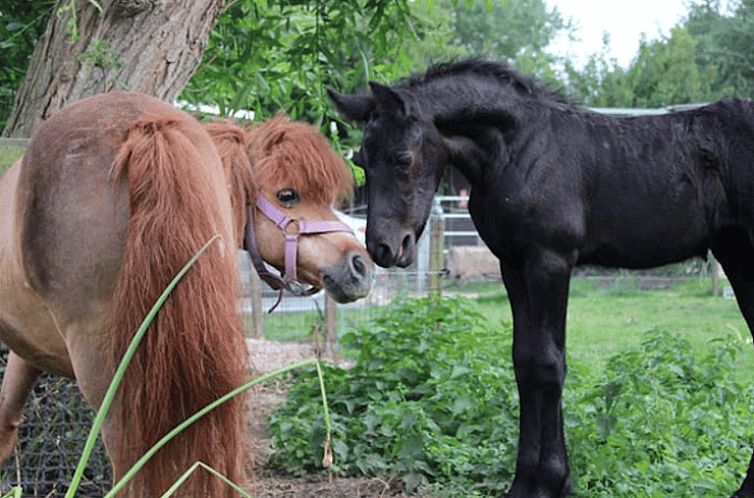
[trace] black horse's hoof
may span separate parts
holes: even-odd
[[[513,489],[504,495],[504,498],[566,498],[570,496],[571,492],[571,486],[570,479],[567,478],[562,487],[559,493],[548,492],[544,490],[528,491],[515,490]]]

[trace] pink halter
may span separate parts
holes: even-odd
[[[249,253],[251,261],[260,277],[272,288],[281,291],[278,300],[269,311],[271,313],[279,305],[284,289],[297,296],[308,296],[317,292],[321,289],[313,286],[307,288],[297,281],[297,244],[299,235],[316,234],[334,232],[345,232],[353,234],[353,230],[347,224],[337,221],[329,221],[325,220],[311,221],[291,219],[272,204],[260,191],[257,196],[256,207],[266,216],[278,226],[285,236],[285,270],[282,277],[270,272],[265,265],[257,248],[253,217],[254,209],[252,205],[247,206],[247,218],[245,242],[245,248]],[[296,228],[292,231],[288,228],[291,224]]]

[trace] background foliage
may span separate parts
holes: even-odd
[[[4,127],[13,102],[15,92],[20,86],[23,81],[29,61],[30,56],[36,42],[43,32],[51,14],[54,0],[32,0],[21,2],[10,0],[0,0],[0,62],[0,117],[0,130]]]
[[[549,45],[558,34],[573,35],[572,23],[544,0],[435,0],[431,2],[402,0],[356,0],[348,3],[319,0],[233,0],[228,3],[211,36],[202,64],[180,97],[188,103],[217,105],[224,115],[240,109],[254,110],[260,120],[285,109],[294,117],[326,127],[331,120],[337,120],[323,92],[327,84],[345,92],[365,88],[368,79],[389,82],[424,69],[430,62],[471,55],[485,56],[509,62],[523,72],[546,80],[578,101],[595,106],[652,107],[691,102],[703,102],[730,95],[754,97],[754,0],[731,0],[724,11],[718,0],[693,0],[684,19],[670,33],[657,39],[643,39],[631,64],[622,68],[603,50],[593,55],[583,68],[550,54]],[[0,126],[9,112],[13,95],[22,80],[35,42],[52,12],[52,0],[0,1]],[[340,123],[347,144],[358,139],[358,132]]]
[[[727,96],[754,97],[754,56],[750,49],[754,41],[754,0],[733,0],[728,3],[728,10],[724,12],[719,0],[699,0],[690,3],[686,18],[667,35],[655,40],[641,39],[636,56],[628,68],[623,68],[607,57],[605,50],[593,55],[584,68],[577,68],[566,61],[565,74],[570,93],[588,105],[624,107],[653,107],[694,102],[706,102]],[[604,44],[609,47],[609,37]]]

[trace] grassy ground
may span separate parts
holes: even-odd
[[[567,348],[571,362],[596,371],[601,371],[604,363],[610,356],[637,345],[641,342],[643,332],[656,328],[683,335],[700,355],[707,350],[710,341],[731,336],[751,344],[751,337],[734,299],[709,296],[710,283],[708,279],[693,279],[665,290],[637,290],[630,278],[622,284],[605,289],[597,288],[596,284],[582,279],[574,279],[571,288],[567,325],[568,329]],[[497,286],[491,285],[485,289],[475,289],[478,309],[493,322],[511,322],[511,313],[507,298]],[[741,381],[754,378],[754,350],[746,347],[739,359]]]
[[[265,315],[264,324],[265,338],[274,341],[312,341],[314,329],[322,326],[324,320],[318,311],[287,312],[277,311],[271,314]],[[343,333],[363,323],[380,311],[378,308],[352,308],[338,311],[338,332]],[[251,323],[246,323],[247,330],[251,330]]]
[[[23,155],[23,148],[21,147],[10,145],[0,145],[0,175],[2,175],[9,166],[19,158]]]
[[[607,288],[598,288],[596,283],[578,277],[572,281],[569,303],[567,348],[570,363],[588,375],[589,371],[601,372],[607,359],[615,354],[641,344],[643,332],[656,328],[683,335],[701,356],[708,349],[710,341],[732,336],[747,343],[751,343],[751,337],[734,300],[710,296],[710,279],[692,279],[663,290],[640,290],[636,288],[635,280],[629,277]],[[477,283],[461,287],[450,285],[445,293],[471,296],[480,312],[493,323],[511,322],[510,306],[501,285],[496,283]],[[265,318],[266,337],[271,340],[294,341],[311,340],[313,326],[322,322],[317,312],[297,313],[276,313]],[[342,310],[339,316],[341,334],[379,311],[378,308]],[[754,349],[745,347],[739,359],[739,377],[743,382],[754,377]]]

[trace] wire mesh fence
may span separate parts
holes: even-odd
[[[62,497],[66,493],[94,417],[94,413],[85,402],[74,381],[44,374],[36,385],[24,410],[24,421],[19,430],[18,444],[14,454],[0,469],[0,496],[14,487],[21,486],[23,497]],[[106,457],[104,445],[98,441],[79,489],[79,496],[93,497],[104,496],[112,481],[110,467]],[[0,351],[0,371],[4,376],[8,351],[4,347]]]

